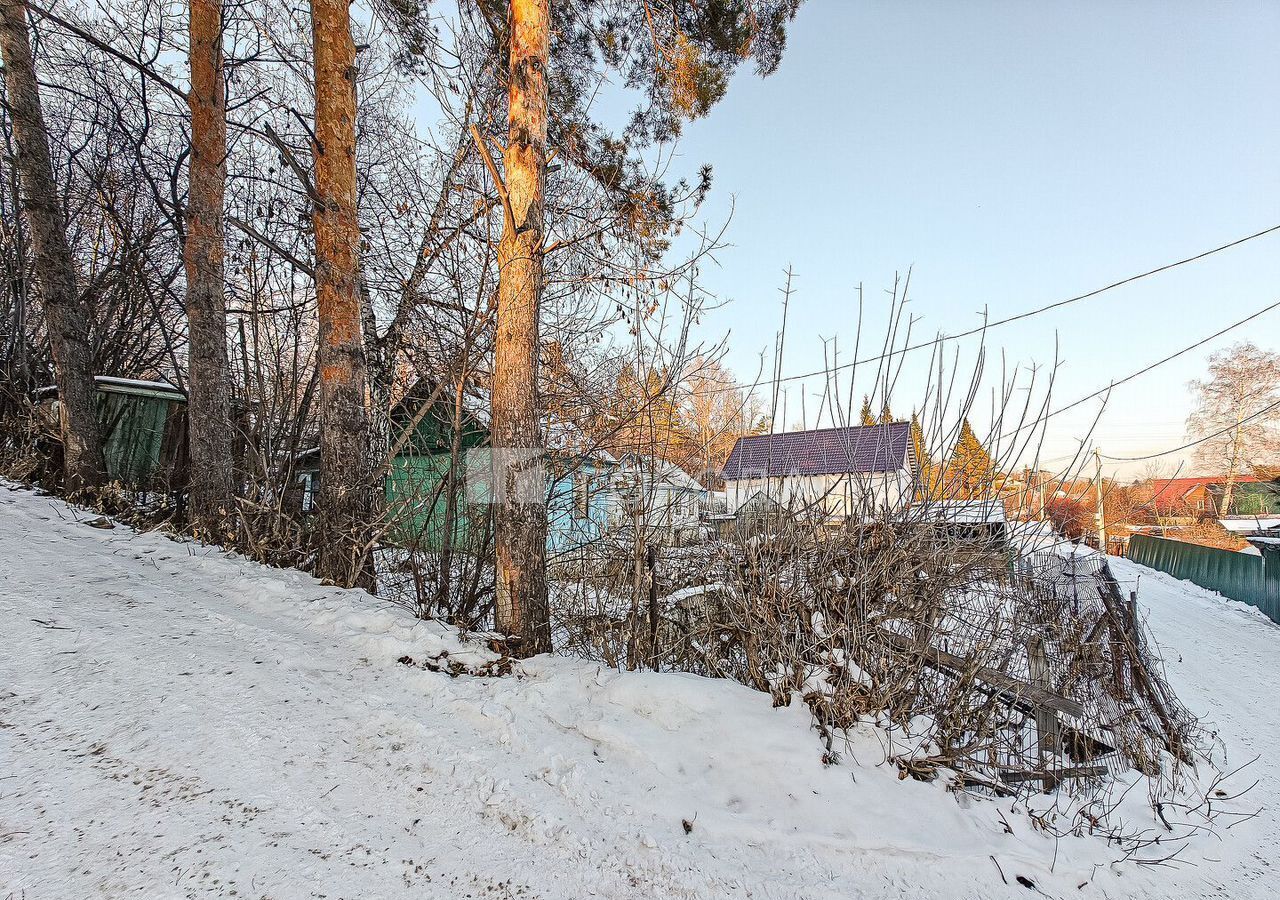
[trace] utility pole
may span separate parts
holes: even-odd
[[[1033,487],[1031,481],[1030,469],[1028,465],[1024,465],[1023,478],[1022,483],[1023,485],[1021,507],[1021,512],[1023,519],[1029,521],[1033,518],[1032,513],[1032,503],[1031,499]]]
[[[1094,452],[1096,468],[1095,490],[1096,496],[1095,523],[1099,548],[1104,555],[1107,553],[1107,538],[1105,524],[1102,468],[1100,452],[1095,446]]]

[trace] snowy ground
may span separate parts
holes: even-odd
[[[870,729],[839,766],[827,767],[801,708],[773,710],[766,697],[730,683],[677,675],[621,674],[569,659],[538,659],[507,678],[452,677],[394,662],[467,652],[441,627],[416,622],[364,595],[322,587],[311,579],[151,535],[90,527],[83,511],[0,486],[0,899],[104,897],[378,898],[925,897],[1270,897],[1280,893],[1274,860],[1280,841],[1275,758],[1280,752],[1279,629],[1249,609],[1122,562],[1120,576],[1141,579],[1140,596],[1182,699],[1215,722],[1233,764],[1263,757],[1230,786],[1261,780],[1245,800],[1262,814],[1192,843],[1180,868],[1108,864],[1117,854],[1097,839],[1047,839],[1011,803],[956,799],[939,784],[899,781]]]

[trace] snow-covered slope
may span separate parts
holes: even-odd
[[[0,486],[0,900],[73,897],[414,898],[748,897],[753,898],[1084,896],[1272,896],[1280,884],[1272,868],[1278,820],[1269,809],[1218,837],[1192,843],[1186,867],[1110,866],[1116,852],[1097,840],[1052,841],[1007,801],[958,800],[939,783],[899,781],[877,731],[867,729],[838,766],[826,767],[802,707],[772,710],[767,697],[730,683],[679,675],[621,674],[581,661],[541,658],[502,678],[456,677],[395,663],[398,657],[487,659],[440,626],[417,622],[363,594],[323,587],[310,578],[157,536],[88,527],[86,515],[48,498]],[[1268,690],[1280,668],[1280,628],[1209,595],[1145,574],[1141,593],[1183,698],[1218,722],[1234,758],[1264,757],[1241,782],[1264,779],[1248,800],[1274,808],[1280,713]]]

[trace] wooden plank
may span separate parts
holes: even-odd
[[[972,673],[975,678],[992,688],[1004,699],[1013,704],[1044,707],[1075,718],[1083,718],[1085,708],[1078,702],[992,669],[984,667],[974,667],[970,661],[964,658],[930,646],[920,649],[909,639],[880,628],[880,632],[895,648],[904,652],[919,654],[925,662],[936,668],[948,670],[953,673]]]
[[[1011,784],[1037,780],[1053,782],[1075,778],[1097,777],[1109,774],[1109,769],[1105,766],[1085,766],[1083,767],[1070,767],[1048,771],[1009,771],[999,773],[999,777],[1004,783]]]

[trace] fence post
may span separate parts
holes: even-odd
[[[1139,631],[1137,601],[1138,596],[1136,589],[1129,593],[1128,607],[1131,636],[1136,649],[1139,645]]]

